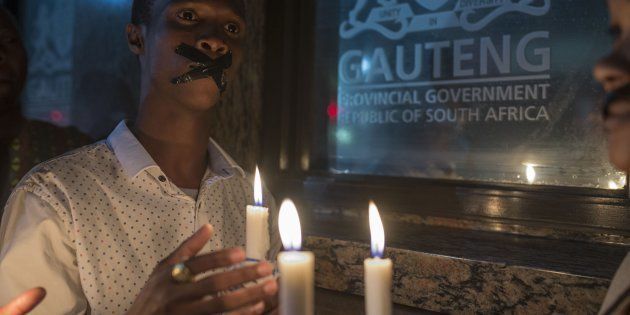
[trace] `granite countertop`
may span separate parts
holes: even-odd
[[[387,236],[386,247],[390,247],[434,254],[509,265],[513,265],[605,279],[612,279],[616,270],[630,249],[628,245],[593,243],[570,240],[556,239],[483,231],[416,224],[384,219],[384,224]],[[338,216],[320,216],[306,224],[305,235],[352,241],[369,244],[369,232],[366,218],[342,218]]]
[[[394,267],[392,300],[396,303],[424,310],[453,314],[495,314],[499,313],[522,314],[594,314],[598,311],[610,281],[606,279],[579,276],[545,270],[458,258],[393,248],[388,248],[384,256],[392,259]],[[305,247],[309,250],[313,251],[316,257],[316,287],[359,295],[363,294],[363,260],[368,257],[369,249],[367,245],[354,242],[315,237],[307,237]]]
[[[629,250],[629,245],[593,243],[570,240],[555,239],[435,226],[426,226],[384,219],[384,223],[387,234],[385,255],[394,261],[393,299],[395,303],[415,308],[419,312],[423,310],[446,313],[579,314],[592,314],[597,313],[615,271]],[[320,288],[358,295],[363,293],[363,261],[369,254],[369,233],[363,218],[347,218],[319,216],[308,220],[305,226],[306,241],[304,246],[316,254],[316,285]]]

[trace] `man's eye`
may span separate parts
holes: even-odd
[[[196,21],[198,20],[198,16],[194,11],[190,10],[182,10],[177,14],[179,18],[188,21]]]
[[[240,29],[238,25],[235,23],[229,23],[224,26],[225,31],[231,34],[236,35],[240,33]]]

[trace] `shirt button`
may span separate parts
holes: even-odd
[[[158,178],[161,182],[165,182],[166,181],[166,177],[164,175],[160,175]]]

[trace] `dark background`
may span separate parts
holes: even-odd
[[[133,119],[138,102],[139,85],[138,62],[128,49],[126,41],[125,27],[130,18],[131,0],[92,0],[88,1],[72,0],[4,0],[6,7],[16,15],[29,56],[29,76],[23,99],[23,112],[27,119],[47,121],[59,126],[73,126],[96,140],[104,139],[121,119]],[[214,109],[215,118],[212,123],[213,136],[246,170],[253,170],[260,152],[262,100],[262,60],[264,56],[264,1],[246,0],[247,6],[248,39],[246,45],[244,62],[239,74],[239,79],[230,85],[223,102]]]

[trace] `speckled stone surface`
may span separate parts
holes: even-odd
[[[394,279],[393,298],[396,303],[438,312],[461,314],[477,313],[481,314],[498,313],[521,314],[596,314],[607,290],[610,281],[606,279],[579,276],[545,270],[458,258],[392,248],[388,248],[385,255],[394,261]],[[316,254],[316,285],[322,288],[356,294],[363,294],[363,260],[369,256],[369,245],[361,243],[317,237],[307,237],[305,247]]]

